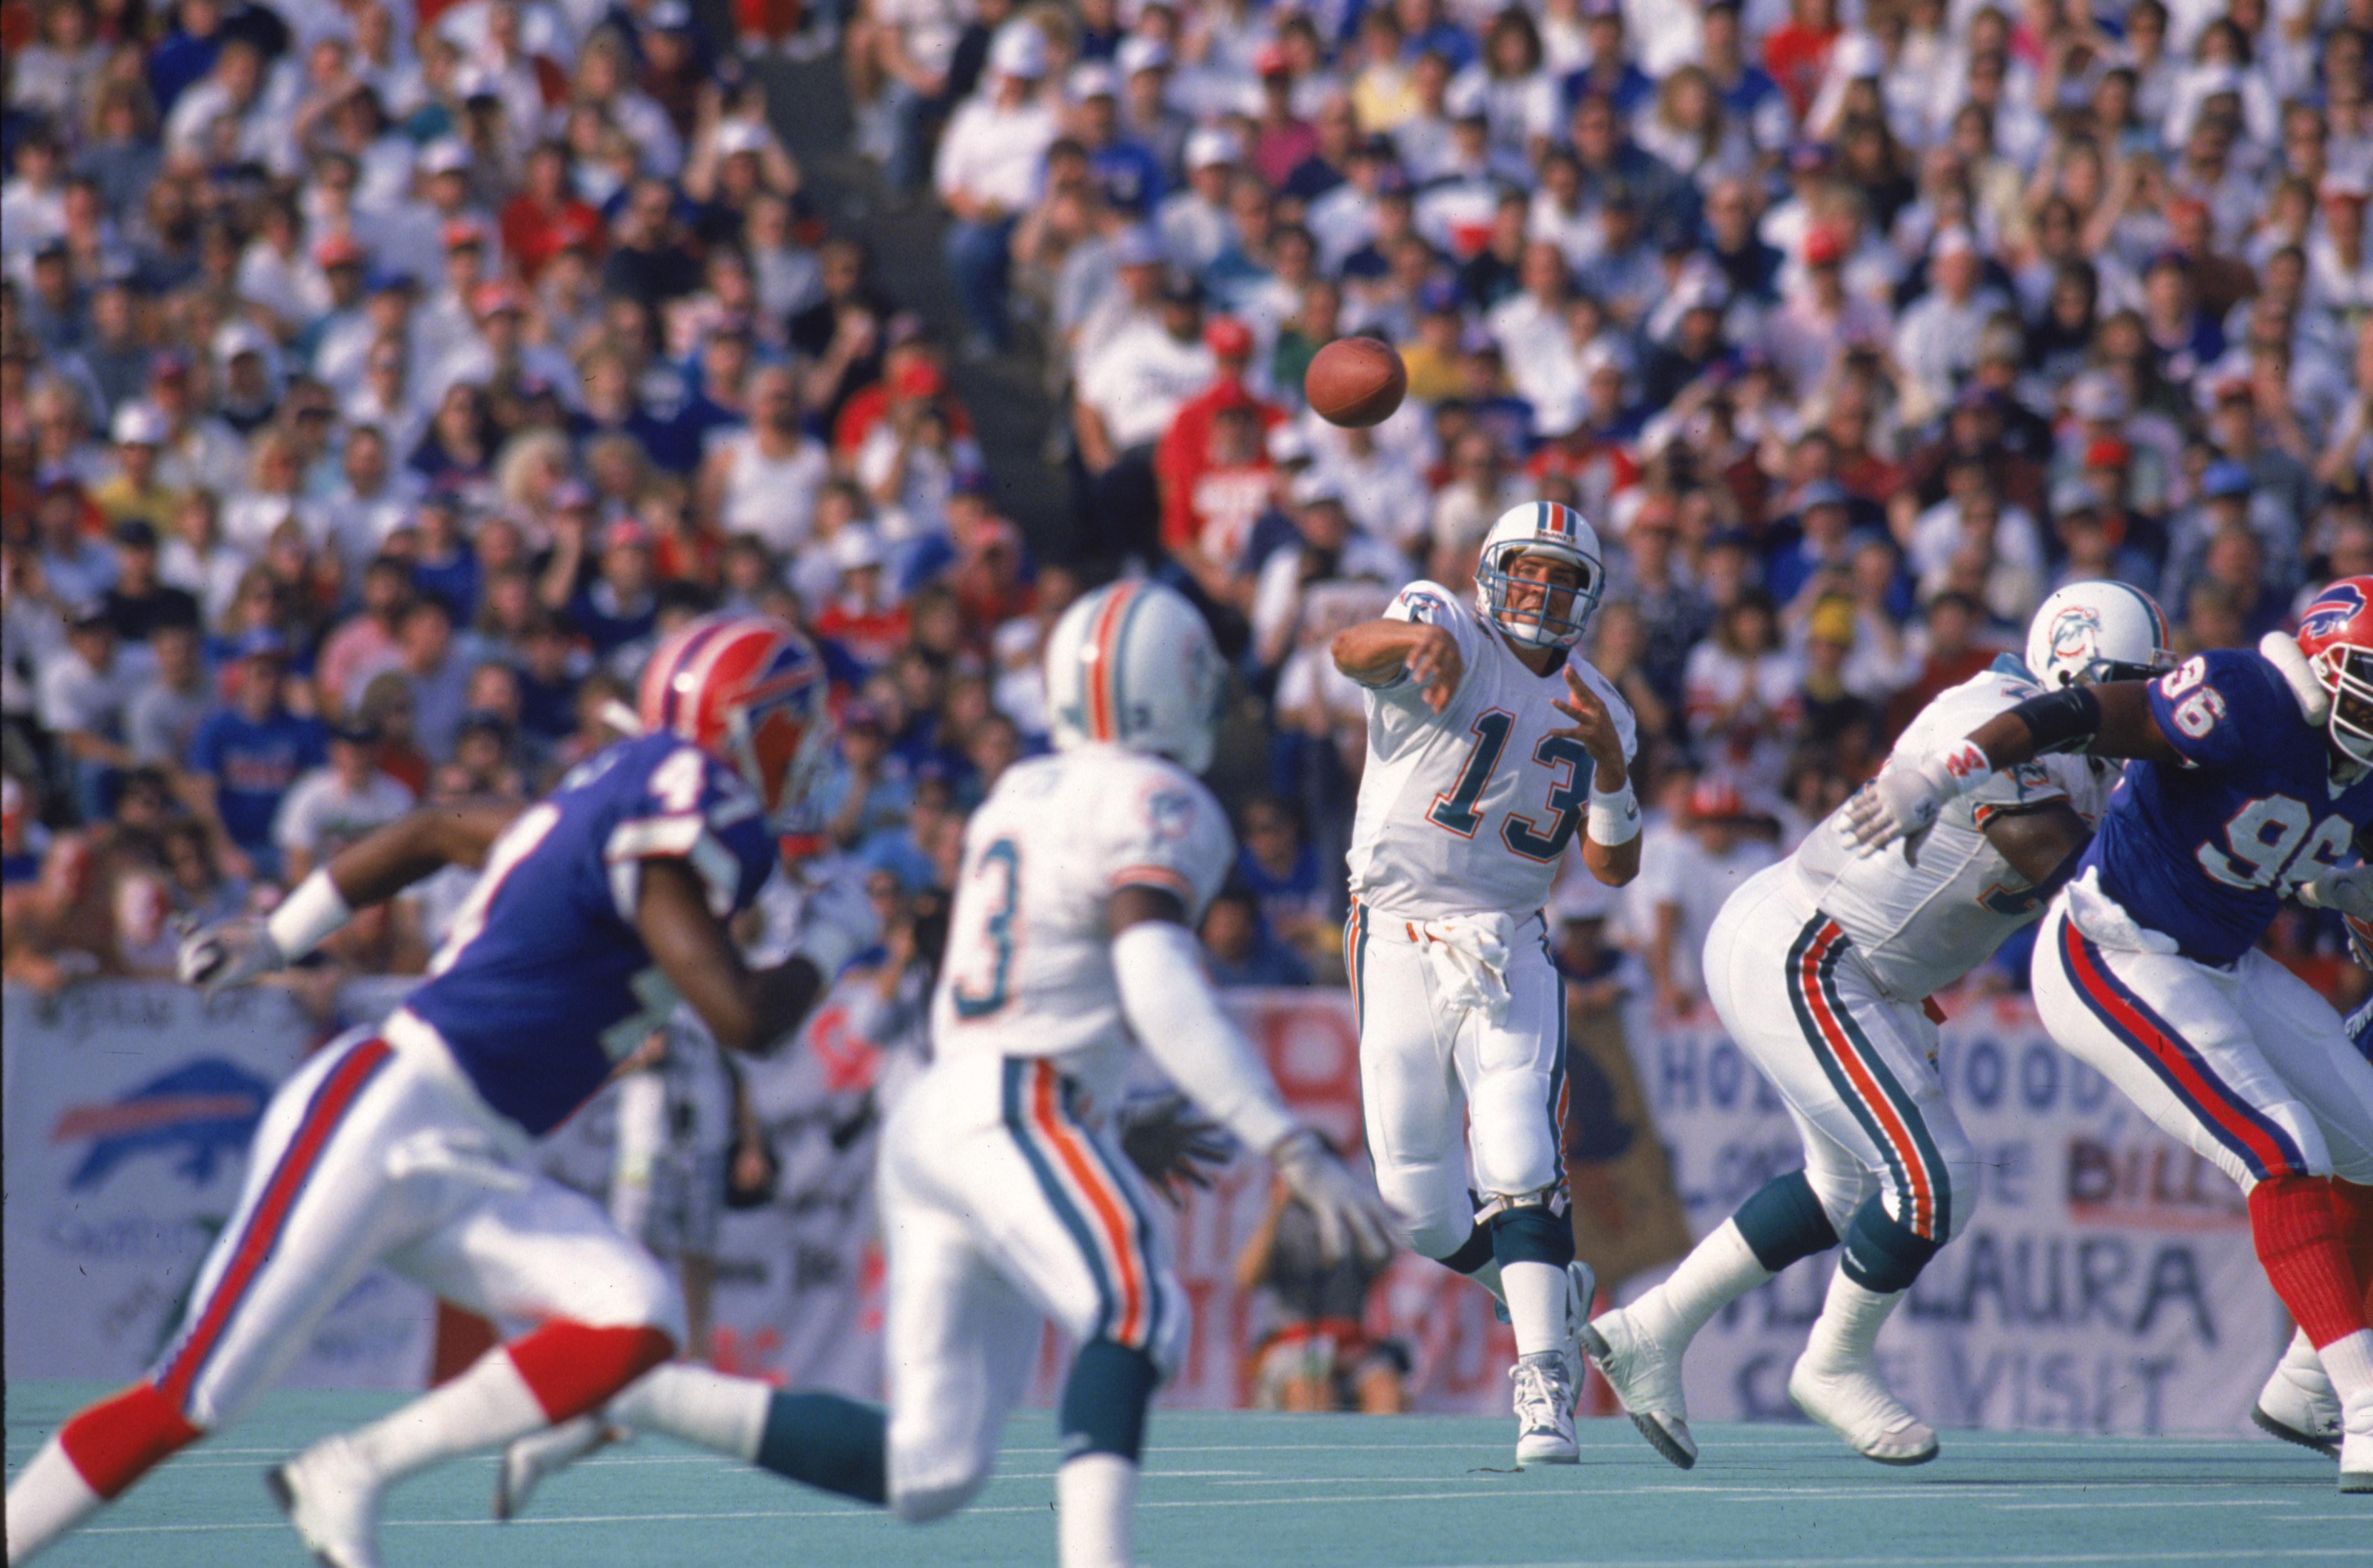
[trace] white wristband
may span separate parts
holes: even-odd
[[[316,869],[292,889],[267,919],[264,928],[286,961],[292,962],[312,951],[321,941],[348,923],[354,912],[323,867]]]
[[[1589,840],[1607,847],[1614,847],[1631,842],[1642,831],[1642,820],[1635,795],[1627,777],[1625,784],[1614,792],[1601,794],[1594,788],[1588,796],[1586,832]]]

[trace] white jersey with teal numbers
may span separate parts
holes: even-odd
[[[1464,666],[1450,703],[1437,715],[1406,671],[1367,691],[1368,743],[1349,860],[1351,894],[1363,903],[1398,916],[1431,919],[1492,912],[1526,916],[1544,907],[1561,858],[1583,824],[1595,766],[1579,739],[1550,734],[1573,723],[1551,703],[1569,695],[1562,671],[1569,666],[1603,702],[1618,727],[1627,761],[1636,755],[1636,725],[1629,705],[1609,682],[1578,655],[1537,676],[1470,604],[1437,584],[1420,580],[1399,591],[1385,618],[1439,625],[1455,640]]]
[[[1233,842],[1222,810],[1199,781],[1169,761],[1108,745],[1092,745],[1016,764],[1005,772],[965,826],[964,860],[950,916],[950,937],[932,1003],[931,1034],[935,1060],[970,1054],[1065,1058],[1064,1071],[1097,1098],[1106,1100],[1132,1063],[1133,1047],[1114,971],[1105,904],[1115,891],[1137,885],[1174,893],[1194,926],[1233,864]]]
[[[2077,756],[2052,756],[1998,772],[1981,789],[1947,806],[1917,847],[1917,864],[1907,861],[1900,845],[1864,857],[1847,835],[1842,807],[1818,825],[1792,856],[1794,875],[1812,900],[1842,928],[1885,989],[1900,1000],[1917,1001],[1950,985],[1988,958],[2014,931],[2041,916],[2044,901],[1989,842],[1982,829],[1998,812],[2023,810],[2063,799],[2089,825],[2098,821],[2119,775],[2112,766]],[[2041,690],[2026,678],[1996,668],[1941,693],[1923,710],[1897,742],[1893,756],[1913,761],[1956,741]]]

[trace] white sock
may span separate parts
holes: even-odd
[[[606,1411],[611,1419],[630,1427],[659,1431],[745,1461],[754,1461],[764,1434],[774,1389],[763,1381],[723,1374],[694,1364],[670,1363],[653,1369],[613,1400]]]
[[[1092,1451],[1062,1463],[1057,1474],[1059,1568],[1132,1568],[1131,1529],[1134,1494],[1140,1467],[1114,1454]]]
[[[1666,1280],[1624,1309],[1629,1321],[1675,1352],[1684,1349],[1717,1310],[1774,1277],[1758,1260],[1734,1220],[1728,1219],[1698,1243]]]
[[[46,1441],[6,1490],[5,1525],[9,1568],[28,1561],[103,1505],[104,1500],[88,1485],[54,1436]]]
[[[391,1482],[447,1458],[510,1441],[550,1424],[543,1407],[506,1352],[498,1348],[484,1355],[458,1377],[353,1434],[349,1441],[355,1452],[380,1477]]]
[[[653,1204],[653,1168],[666,1143],[666,1085],[656,1070],[630,1074],[619,1086],[616,1100],[616,1125],[609,1209],[613,1222],[627,1237],[640,1242]]]
[[[1876,1337],[1906,1292],[1878,1293],[1853,1281],[1841,1267],[1834,1273],[1822,1309],[1810,1330],[1805,1358],[1817,1369],[1837,1369],[1848,1366],[1868,1367],[1874,1360]]]
[[[1566,1342],[1566,1276],[1563,1270],[1541,1261],[1523,1260],[1503,1264],[1502,1272],[1506,1301],[1518,1355],[1550,1351],[1563,1353]]]
[[[2317,1353],[2348,1416],[2373,1409],[2373,1330],[2360,1329],[2320,1347]]]

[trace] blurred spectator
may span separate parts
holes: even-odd
[[[91,599],[67,612],[65,646],[44,661],[41,670],[40,723],[58,740],[72,766],[77,807],[85,820],[99,820],[111,814],[123,772],[136,761],[126,738],[126,714],[138,688],[137,678],[120,652],[120,639],[106,602]]]
[[[1775,847],[1756,831],[1737,787],[1712,774],[1700,779],[1688,796],[1685,811],[1686,832],[1669,842],[1652,876],[1643,857],[1644,899],[1653,912],[1653,927],[1644,954],[1658,1008],[1667,1019],[1688,1018],[1706,998],[1699,959],[1713,922],[1732,892],[1748,877],[1776,860]]]
[[[292,885],[336,851],[408,810],[415,801],[412,791],[381,771],[377,763],[380,736],[376,728],[354,720],[328,730],[326,763],[300,776],[281,799],[271,830],[273,843],[279,852],[281,875]]]
[[[235,876],[280,880],[279,853],[270,834],[282,800],[298,777],[327,761],[326,734],[319,720],[292,714],[282,701],[289,655],[286,640],[275,631],[261,630],[248,633],[237,646],[229,703],[217,706],[201,725],[189,756],[193,808],[212,831],[222,865]]]
[[[1231,886],[1221,890],[1205,912],[1200,929],[1206,961],[1215,984],[1223,988],[1258,986],[1298,986],[1311,983],[1310,966],[1261,919],[1259,900],[1247,889]]]

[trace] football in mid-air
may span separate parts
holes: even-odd
[[[1375,425],[1390,416],[1399,407],[1408,389],[1407,370],[1398,354],[1389,345],[1370,338],[1347,338],[1329,343],[1320,349],[1304,374],[1304,392],[1310,407],[1327,421],[1338,426],[1358,428]]]

